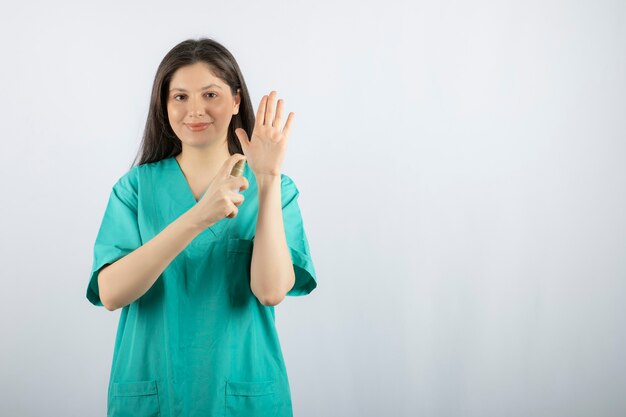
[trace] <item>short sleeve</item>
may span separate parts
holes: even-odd
[[[299,296],[309,294],[317,285],[316,273],[313,264],[301,214],[298,202],[299,191],[291,178],[281,173],[281,195],[283,220],[287,244],[289,248],[295,273],[295,283],[293,288],[286,294],[290,296]]]
[[[125,256],[141,246],[141,241],[138,223],[138,200],[136,190],[133,186],[128,174],[123,177],[113,186],[103,218],[94,244],[93,263],[86,294],[87,299],[96,306],[103,306],[100,298],[97,278],[101,268]]]

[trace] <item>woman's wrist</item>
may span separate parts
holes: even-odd
[[[273,183],[276,182],[280,182],[280,174],[277,175],[273,174],[262,174],[256,175],[255,173],[256,182],[259,189],[269,186]]]
[[[213,224],[205,224],[197,214],[197,206],[195,205],[182,215],[178,219],[191,231],[196,234],[200,233]]]

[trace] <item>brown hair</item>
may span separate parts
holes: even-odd
[[[235,153],[244,154],[235,132],[235,128],[243,128],[250,138],[255,119],[248,90],[242,74],[234,57],[226,48],[214,40],[206,38],[195,39],[190,39],[183,41],[170,50],[165,56],[158,67],[153,84],[147,119],[139,151],[132,165],[134,166],[139,158],[138,165],[159,161],[166,158],[178,155],[182,150],[182,145],[180,140],[173,131],[169,123],[167,113],[167,98],[171,79],[176,70],[184,66],[202,62],[208,64],[214,74],[228,85],[234,97],[239,90],[241,99],[238,114],[234,115],[229,125],[227,134],[228,148],[231,155]]]

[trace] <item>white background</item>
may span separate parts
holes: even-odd
[[[348,1],[320,2],[155,1],[47,2],[13,2],[0,6],[0,115],[2,122],[0,233],[0,416],[105,416],[108,380],[119,313],[92,306],[85,297],[95,240],[112,184],[129,169],[142,136],[154,74],[161,59],[175,45],[186,38],[211,37],[226,46],[239,62],[255,106],[273,88],[296,115],[283,172],[293,178],[301,192],[300,204],[318,277],[318,288],[307,297],[289,298],[276,307],[277,323],[290,379],[295,416],[551,416],[625,416],[626,330],[626,4],[622,1]]]

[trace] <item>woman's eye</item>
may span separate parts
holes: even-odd
[[[185,98],[186,96],[181,94],[179,95],[177,95],[173,96],[173,99],[177,101],[182,101],[178,99],[180,98],[178,97]],[[218,94],[210,92],[212,93],[210,93],[205,94],[211,98],[214,98],[218,96],[216,95]]]

